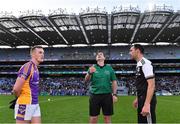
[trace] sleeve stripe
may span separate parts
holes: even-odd
[[[152,79],[156,76],[153,75],[151,76],[146,77],[146,80],[151,79]]]
[[[20,71],[19,72],[18,77],[22,77],[21,76],[26,80],[28,77],[31,71],[32,64],[29,62],[27,63],[21,67]],[[22,69],[22,70],[21,71],[21,69]]]
[[[27,76],[27,74],[29,70],[30,66],[30,62],[24,65],[24,67],[23,74]]]

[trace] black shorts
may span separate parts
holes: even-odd
[[[138,111],[137,109],[138,113],[138,123],[149,123],[147,122],[151,123],[149,122],[153,123],[156,123],[156,116],[155,109],[156,111],[156,106],[157,100],[156,102],[156,97],[155,94],[152,98],[150,105],[150,110],[151,114],[150,115],[146,117],[147,116],[142,116],[141,112],[144,105],[145,99],[145,98],[147,98],[142,96],[138,97]]]
[[[96,116],[100,114],[100,111],[102,107],[102,109],[103,115],[108,116],[113,115],[113,103],[112,94],[110,93],[108,94],[92,94],[90,95],[89,104],[89,115],[92,116]]]

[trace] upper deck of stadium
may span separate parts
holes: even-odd
[[[78,44],[83,44],[89,46],[96,44],[104,44],[108,45],[121,44],[146,43],[152,45],[156,45],[160,42],[167,43],[173,45],[179,45],[180,41],[180,11],[176,11],[176,12],[172,9],[165,6],[160,7],[156,6],[153,10],[141,12],[138,8],[131,7],[127,8],[122,8],[114,9],[110,14],[104,10],[87,8],[78,14],[65,13],[62,9],[52,12],[47,16],[40,12],[36,12],[30,11],[21,15],[20,17],[16,17],[12,15],[5,14],[1,14],[0,19],[0,46],[7,46],[15,48],[19,46],[48,45],[47,46],[65,45],[72,46]]]

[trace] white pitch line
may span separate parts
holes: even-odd
[[[51,102],[57,101],[61,100],[59,101],[63,100],[74,99],[78,97],[70,97],[72,98],[65,97],[67,98],[59,98],[52,100],[54,99],[50,99],[50,101],[46,100],[41,101],[38,103],[42,103]]]
[[[180,103],[180,101],[174,101],[167,99],[158,99],[157,102],[160,101],[164,101],[174,103]]]
[[[6,108],[8,106],[0,106],[0,110],[2,108]]]
[[[58,101],[61,100],[59,101],[64,100],[74,99],[78,97],[76,96],[69,98],[68,97],[64,98],[60,98],[54,99],[50,98],[52,99],[50,101],[46,100],[41,101],[38,103],[43,103],[50,102]],[[0,106],[0,109],[9,107],[9,105],[5,105],[7,106]],[[61,97],[62,97],[62,96],[61,95]],[[48,97],[48,99],[49,99],[49,98]]]

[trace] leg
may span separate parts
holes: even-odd
[[[34,124],[41,124],[41,117],[32,117],[31,123]]]
[[[17,120],[16,118],[16,124],[30,124],[30,121],[26,120]]]
[[[36,104],[35,107],[35,112],[33,114],[33,118],[32,116],[31,123],[34,124],[41,124],[41,115],[40,108],[39,104]]]
[[[138,97],[138,107],[137,111],[138,117],[138,122],[139,124],[144,123],[149,123],[147,121],[147,117],[146,116],[142,116],[141,112],[144,105],[144,101],[145,101],[143,97]]]
[[[141,113],[144,103],[145,100],[140,98],[138,98],[138,123],[156,123],[156,116],[155,112],[156,106],[156,98],[154,95],[151,101],[150,109],[150,113],[151,111],[150,115],[146,116],[142,116]]]
[[[97,123],[98,121],[98,116],[100,113],[100,107],[101,109],[100,104],[100,96],[91,94],[89,101],[89,114],[90,116],[89,123]]]
[[[107,124],[111,123],[111,115],[113,115],[113,102],[112,95],[110,94],[106,94],[103,96],[102,107],[102,111],[104,115],[104,123],[109,123]]]
[[[111,123],[111,116],[104,116],[104,123],[109,124]]]
[[[98,119],[98,116],[90,116],[89,123],[92,124],[97,123]]]
[[[156,111],[155,113],[156,106],[156,102],[155,104],[151,104],[151,113],[152,123],[156,123]]]
[[[31,119],[25,120],[26,119],[25,116],[27,113],[27,107],[29,106],[21,104],[16,104],[15,107],[15,114],[16,124],[28,124],[32,121],[29,120]]]

